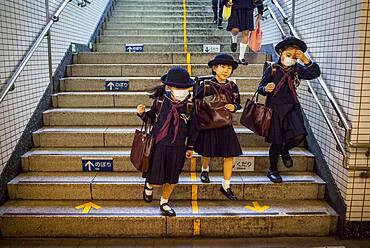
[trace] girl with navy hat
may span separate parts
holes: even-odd
[[[209,183],[209,163],[211,157],[224,157],[224,178],[220,190],[228,199],[236,200],[237,198],[232,191],[230,185],[230,181],[232,174],[233,158],[242,154],[242,151],[236,134],[232,124],[219,128],[200,130],[199,131],[193,150],[202,156],[202,170],[200,178],[203,183]],[[216,94],[215,90],[225,95],[228,103],[224,106],[229,112],[233,113],[240,109],[241,109],[239,90],[237,85],[233,82],[228,80],[233,71],[238,67],[238,63],[234,60],[232,56],[227,54],[219,54],[207,64],[212,68],[212,72],[214,76],[210,81],[205,81],[201,82],[200,86],[195,95],[194,99],[201,99],[205,96],[210,96]],[[212,84],[212,87],[206,87],[206,84]]]
[[[232,5],[231,14],[228,20],[227,31],[231,32],[232,41],[231,44],[231,51],[236,53],[237,49],[237,37],[240,31],[242,34],[242,36],[240,44],[240,48],[239,59],[238,63],[246,65],[249,64],[246,62],[244,57],[248,44],[249,31],[254,31],[254,17],[253,13],[256,6],[255,0],[232,0],[232,4],[230,0],[222,0],[224,5],[228,6]],[[263,4],[261,0],[257,7],[259,16],[261,18],[263,11]]]
[[[272,108],[272,123],[266,141],[271,144],[269,152],[270,167],[267,173],[268,178],[273,182],[278,183],[282,182],[282,179],[278,172],[277,163],[280,155],[284,164],[287,168],[293,167],[293,162],[288,151],[297,146],[304,141],[307,134],[305,127],[300,104],[298,100],[296,89],[299,85],[301,79],[311,80],[320,76],[320,67],[314,62],[310,61],[305,54],[307,47],[303,41],[293,37],[288,37],[276,45],[275,49],[280,57],[277,63],[273,63],[265,70],[260,84],[258,88],[259,93],[267,96],[265,106]],[[303,64],[297,62],[298,58]]]
[[[168,71],[168,73],[161,78],[163,85],[157,87],[152,90],[150,97],[154,99],[153,104],[150,110],[145,112],[145,106],[141,104],[137,106],[137,112],[139,117],[144,121],[150,121],[154,123],[151,135],[155,138],[155,142],[150,161],[150,167],[148,171],[144,176],[146,179],[144,186],[143,197],[145,202],[151,202],[153,198],[153,187],[158,187],[163,186],[160,202],[160,209],[162,213],[167,216],[176,216],[175,211],[168,205],[168,201],[176,183],[177,184],[185,162],[185,157],[191,157],[193,148],[194,139],[191,130],[196,130],[196,125],[193,112],[191,95],[193,87],[195,83],[190,77],[188,73],[185,69],[178,67],[174,67]]]

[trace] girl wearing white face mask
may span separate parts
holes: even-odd
[[[312,80],[320,76],[320,69],[318,65],[308,59],[304,53],[307,49],[306,44],[302,41],[293,37],[289,37],[276,45],[275,50],[279,54],[280,58],[278,62],[273,64],[265,70],[260,84],[258,90],[260,94],[267,96],[265,105],[273,109],[272,122],[268,136],[266,137],[266,141],[271,144],[269,152],[270,163],[270,167],[267,173],[268,178],[273,182],[278,183],[283,181],[278,171],[277,164],[280,155],[285,166],[289,168],[293,166],[293,162],[288,151],[303,142],[307,133],[305,128],[300,105],[298,99],[296,89],[300,83],[300,79]],[[302,63],[297,63],[298,58]]]
[[[150,160],[150,166],[148,172],[142,177],[146,178],[143,193],[144,202],[151,202],[153,199],[153,188],[162,186],[162,195],[160,201],[160,209],[163,215],[170,216],[176,216],[175,211],[169,206],[168,201],[176,183],[177,184],[185,162],[185,157],[191,157],[196,134],[192,131],[196,129],[195,109],[192,104],[191,93],[194,83],[185,69],[178,67],[174,67],[165,75],[161,77],[163,85],[154,88],[151,93],[150,97],[154,99],[153,104],[150,110],[145,113],[145,106],[141,104],[137,106],[137,114],[143,120],[153,123],[152,135],[155,139],[155,142]]]

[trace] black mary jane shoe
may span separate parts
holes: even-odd
[[[176,216],[176,212],[167,204],[169,203],[165,203],[161,205],[160,204],[160,208],[161,212],[163,215],[171,217]],[[166,206],[167,206],[171,209],[169,210],[164,209],[165,205]]]
[[[239,58],[238,63],[239,64],[244,65],[248,65],[248,63],[245,59],[241,59],[241,61]]]
[[[147,187],[147,182],[144,183],[143,197],[144,201],[148,203],[152,202],[153,198],[153,193],[152,191],[152,195],[147,195],[145,191],[145,190],[149,190],[153,191],[153,188],[151,189]]]
[[[237,43],[231,43],[231,46],[230,47],[232,52],[236,52],[237,50]]]
[[[267,176],[270,180],[271,182],[276,183],[282,183],[282,181],[283,181],[281,176],[280,175],[277,171],[272,171],[268,170],[267,175]]]
[[[204,183],[209,183],[210,181],[209,176],[209,172],[207,171],[202,171],[200,177],[201,182]]]
[[[221,30],[223,29],[223,27],[222,23],[218,23],[217,28]]]
[[[291,168],[293,165],[293,161],[289,153],[285,154],[281,154],[282,159],[283,163],[286,168]]]
[[[237,198],[232,191],[231,188],[229,188],[226,190],[224,189],[222,185],[221,184],[220,191],[220,192],[224,194],[228,199],[233,200],[237,200]]]

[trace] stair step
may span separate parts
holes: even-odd
[[[183,15],[171,16],[151,15],[153,16],[134,16],[136,15],[128,16],[124,15],[126,14],[122,14],[120,15],[117,14],[112,17],[111,16],[111,20],[118,21],[125,21],[141,23],[142,22],[179,22],[183,21]],[[201,16],[188,15],[186,20],[190,20],[192,22],[207,22],[212,23],[213,19],[213,15]]]
[[[131,91],[129,92],[67,92],[59,93],[52,95],[52,106],[55,108],[97,108],[114,108],[131,107],[135,107],[139,104],[143,104],[149,107],[152,105],[153,100],[149,98],[149,93],[145,92],[135,92]],[[247,99],[251,99],[255,92],[242,92],[240,94],[242,103],[246,102]],[[258,99],[262,102],[264,102],[265,97],[262,96]]]
[[[130,162],[130,148],[82,148],[78,147],[73,149],[69,148],[35,148],[28,152],[22,156],[22,165],[23,171],[40,172],[82,172],[82,159],[85,158],[113,159],[113,170],[116,172],[135,172],[136,170]],[[286,168],[279,159],[278,168],[280,172],[291,171],[312,171],[314,164],[314,156],[307,150],[301,148],[297,148],[290,151],[294,164],[293,168]],[[247,148],[243,148],[243,155],[240,157],[254,157],[254,171],[259,172],[264,172],[268,169],[269,163],[269,159],[268,155],[269,151],[269,147],[251,147]],[[223,171],[223,158],[211,158],[210,172],[219,172]],[[200,155],[194,154],[196,161],[196,172],[201,170]],[[187,172],[191,171],[189,159],[185,163],[183,171]]]
[[[156,53],[150,53],[146,52],[140,53],[117,53],[97,52],[91,53],[79,53],[73,55],[73,63],[76,64],[131,64],[129,63],[135,64],[185,64],[187,55],[184,53],[170,53],[166,52]],[[218,53],[190,53],[191,61],[192,64],[206,64],[215,57]],[[264,64],[266,60],[268,60],[270,56],[264,53],[256,53],[250,52],[245,54],[245,58],[249,63],[254,64]]]
[[[111,81],[129,81],[129,87],[128,91],[146,92],[154,87],[162,84],[160,77],[157,77],[93,77],[72,77],[62,78],[60,81],[60,90],[63,92],[106,92],[105,84],[106,80]],[[261,77],[231,77],[230,80],[235,82],[238,86],[240,92],[251,92],[256,90],[258,85],[261,81]]]
[[[103,35],[99,36],[98,41],[100,43],[120,43],[124,44],[131,43],[180,43],[184,41],[184,38],[182,34],[178,35]],[[204,35],[187,35],[187,39],[188,43],[202,43],[213,44],[226,43],[231,42],[230,34],[225,33],[222,35],[215,36],[211,35],[206,36]]]
[[[116,76],[123,77],[148,76],[146,75],[157,76],[161,76],[167,73],[169,69],[175,66],[180,66],[186,69],[187,66],[184,64],[81,64],[83,65],[77,64],[67,66],[67,76],[79,77],[84,76],[84,77],[93,76],[104,76],[114,77]],[[234,71],[233,76],[253,77],[257,77],[262,75],[263,68],[263,64],[250,64],[247,66],[242,66],[238,69]],[[207,64],[191,64],[193,76],[209,75],[211,71]]]
[[[139,42],[144,45],[144,51],[149,52],[164,52],[168,51],[179,52],[184,52],[184,46],[183,42],[179,43],[147,43]],[[124,43],[97,43],[93,45],[94,51],[101,52],[124,52]],[[203,52],[203,44],[213,44],[205,40],[200,43],[188,43],[188,52]],[[231,52],[230,45],[230,40],[226,43],[215,43],[220,45],[220,51],[229,53]],[[239,50],[239,45],[238,48]]]
[[[65,172],[61,173],[55,172],[29,172],[27,173],[22,173],[8,183],[8,190],[10,199],[33,199],[56,200],[64,199],[99,200],[141,200],[144,180],[139,172]],[[323,199],[325,192],[325,183],[320,177],[313,173],[309,172],[287,172],[281,175],[285,183],[277,184],[271,183],[264,173],[234,173],[231,180],[233,192],[241,199],[249,200],[270,199],[291,200],[295,199],[299,200],[308,199]],[[194,188],[196,184],[197,199],[221,200],[226,197],[219,192],[220,187],[224,174],[215,172],[210,175],[211,183],[205,184],[201,183],[199,179],[199,173],[193,181],[190,173],[181,173],[179,181],[170,199],[191,200],[195,193]],[[155,190],[154,197],[158,200],[159,190]]]
[[[91,237],[95,238],[102,237],[118,238],[127,237],[194,237],[194,223],[199,223],[195,227],[201,237],[246,237],[269,236],[326,236],[334,233],[337,222],[337,216],[333,209],[324,201],[311,200],[277,201],[266,200],[259,202],[262,206],[271,206],[263,214],[245,208],[246,204],[253,206],[252,201],[198,201],[198,213],[194,213],[191,201],[171,201],[171,205],[177,213],[177,217],[165,217],[161,215],[157,202],[147,204],[142,201],[93,201],[103,208],[97,209],[92,208],[88,214],[81,214],[82,210],[73,208],[85,203],[82,201],[9,201],[0,208],[2,237]]]
[[[127,28],[121,28],[117,29],[105,29],[102,34],[103,35],[109,36],[126,35],[154,35],[160,33],[163,35],[183,35],[183,29],[181,28],[175,28],[171,29],[167,28],[166,29],[162,28],[140,28],[135,29]],[[197,29],[187,29],[187,35],[197,35],[201,34],[207,36],[222,36],[226,33],[225,32],[224,30],[215,29],[203,28],[199,28]]]
[[[112,15],[114,18],[120,16],[133,16],[137,17],[156,16],[161,16],[170,17],[174,16],[183,18],[184,11],[181,9],[177,9],[163,10],[165,9],[155,10],[152,9],[148,10],[140,10],[136,9],[132,10],[128,9],[119,9],[115,8],[112,12]],[[212,8],[208,8],[207,10],[191,9],[187,10],[187,15],[190,16],[195,16],[199,17],[206,16],[213,16]]]
[[[160,4],[152,3],[154,4],[143,5],[139,5],[117,4],[114,9],[116,11],[138,10],[143,11],[141,10],[150,11],[157,11],[161,10],[170,11],[176,10],[174,11],[183,11],[183,7],[182,5],[168,4]],[[211,13],[213,13],[211,8],[208,3],[208,5],[201,5],[187,6],[186,11],[187,9],[187,13],[194,11],[207,11]]]
[[[140,1],[140,4],[145,5],[155,4],[162,5],[162,4],[165,5],[167,4],[172,5],[178,5],[182,6],[182,4],[183,2],[179,0],[170,0],[166,1],[162,0],[144,0]],[[208,6],[210,5],[209,1],[201,0],[187,0],[186,3],[187,6],[192,6],[197,5],[204,6]],[[131,0],[120,0],[117,4],[116,6],[125,5],[133,5],[137,4],[137,1]]]
[[[35,147],[69,147],[73,148],[78,147],[131,147],[136,128],[122,127],[49,127],[45,127],[38,130],[33,133],[33,141]],[[259,147],[268,146],[263,137],[256,136],[253,132],[246,128],[237,128],[236,131],[239,141],[242,147]]]
[[[148,28],[146,29],[153,28],[161,28],[165,29],[176,28],[183,28],[183,23],[182,21],[172,22],[166,22],[162,21],[156,22],[142,22],[138,23],[133,20],[131,22],[129,21],[121,21],[113,19],[112,19],[107,22],[106,23],[106,28],[109,29],[126,28],[137,29]],[[214,28],[215,30],[216,26],[211,22],[187,22],[187,28],[207,28],[209,29]]]
[[[58,108],[56,109],[50,109],[44,112],[43,113],[43,122],[45,126],[137,126],[135,127],[141,126],[142,122],[140,118],[137,116],[137,112],[136,108],[68,108]],[[240,110],[233,114],[233,122],[234,126],[240,126],[239,122],[242,111]]]

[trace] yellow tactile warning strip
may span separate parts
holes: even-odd
[[[197,214],[199,213],[198,204],[198,185],[194,185],[193,183],[192,188],[192,212],[193,214]],[[197,178],[196,171],[196,158],[194,157],[193,156],[190,160],[190,177],[192,182],[196,181],[196,176]],[[194,228],[193,235],[196,236],[200,235],[200,220],[201,219],[198,218],[194,219]]]
[[[186,0],[184,0],[182,1],[183,5],[183,33],[184,51],[185,55],[186,53],[186,58],[187,70],[190,75],[191,76],[192,76],[191,61],[191,56],[189,52],[188,51],[187,33],[187,17],[186,4]]]

